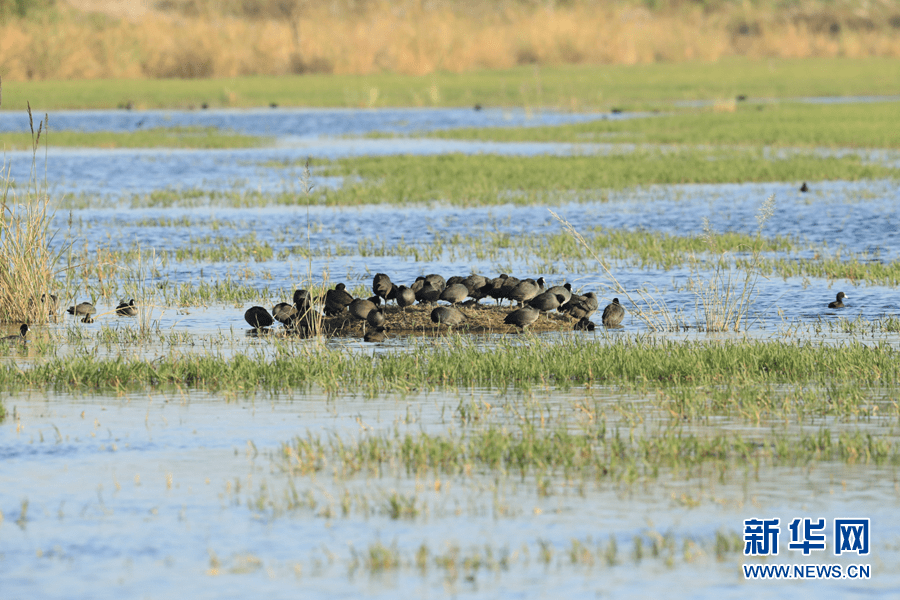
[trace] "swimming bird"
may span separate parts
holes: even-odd
[[[615,327],[620,326],[625,314],[625,310],[620,304],[618,298],[614,298],[611,304],[607,305],[604,310],[602,316],[602,325],[609,327]]]
[[[97,311],[91,303],[83,302],[85,303],[79,303],[78,305],[69,307],[67,310],[68,313],[78,316],[89,316]]]
[[[271,326],[274,322],[273,318],[266,309],[260,306],[253,306],[246,311],[244,315],[245,321],[251,326],[257,329],[265,328]]]
[[[805,183],[804,181],[799,190],[800,192],[804,192],[804,193],[809,191],[809,188],[806,182]]]
[[[845,306],[842,301],[845,298],[850,298],[842,292],[838,292],[836,296],[836,301],[832,302],[828,304],[828,308],[844,308]]]
[[[365,342],[375,343],[379,343],[385,341],[387,328],[382,326],[375,329],[366,332],[363,338]]]
[[[132,299],[127,303],[123,302],[118,305],[116,309],[116,314],[120,316],[136,316],[138,311],[134,304],[134,299]]]
[[[26,335],[29,331],[29,327],[27,323],[23,323],[20,327],[20,333],[15,335],[6,336],[0,339],[7,342],[20,341],[24,342],[26,339]]]
[[[512,325],[524,330],[528,326],[534,323],[540,315],[540,311],[534,307],[526,306],[526,307],[516,310],[508,314],[504,319],[504,323]]]
[[[444,324],[451,328],[465,322],[466,318],[464,314],[454,307],[439,306],[432,311],[430,317],[433,323],[438,324]]]

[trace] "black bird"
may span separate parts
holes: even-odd
[[[375,343],[379,343],[384,341],[387,337],[385,333],[388,329],[380,325],[377,329],[368,331],[365,334],[363,338],[365,342]]]
[[[431,283],[433,287],[441,292],[444,290],[447,284],[445,278],[438,274],[429,274],[425,276],[425,281]]]
[[[414,304],[416,300],[415,293],[412,289],[401,285],[396,288],[396,302],[401,308],[405,308]]]
[[[360,320],[367,320],[368,315],[371,311],[376,310],[380,304],[381,300],[378,296],[374,296],[367,299],[358,298],[353,300],[348,307],[350,314],[354,317]]]
[[[132,299],[127,303],[123,302],[118,305],[116,309],[116,314],[120,316],[136,316],[138,311],[134,304],[134,299]]]
[[[272,314],[274,319],[285,325],[291,325],[296,317],[298,312],[294,305],[282,302],[275,305],[272,310]]]
[[[799,190],[800,192],[804,192],[804,193],[809,191],[809,188],[806,182],[805,183],[804,181]]]
[[[504,285],[508,278],[508,274],[502,274],[495,278],[487,281],[480,291],[485,295],[495,299],[499,305],[504,297],[503,292]]]
[[[380,327],[385,324],[385,319],[383,311],[378,309],[374,309],[369,312],[366,319],[367,324],[372,327],[376,329]]]
[[[838,292],[836,296],[836,301],[832,302],[828,304],[828,308],[844,308],[845,306],[842,301],[845,298],[850,298],[842,292]]]
[[[433,323],[438,324],[444,324],[451,328],[465,322],[466,318],[458,309],[452,307],[440,306],[432,310],[430,317]]]
[[[524,330],[528,326],[534,323],[540,315],[540,311],[534,307],[526,306],[526,307],[516,310],[508,314],[504,319],[504,323],[512,325]]]
[[[599,302],[595,293],[591,292],[578,301],[573,297],[567,306],[565,311],[570,316],[580,320],[582,318],[589,317],[599,308]]]
[[[334,289],[328,291],[326,294],[324,311],[327,316],[334,316],[342,314],[352,302],[353,298],[345,289],[345,283],[338,283]]]
[[[78,316],[89,316],[97,311],[91,303],[84,302],[77,305],[69,307],[67,310],[68,313]],[[87,322],[93,322],[91,321],[84,321]]]
[[[532,279],[527,279],[522,281],[511,290],[507,296],[509,300],[516,301],[517,306],[521,307],[528,301],[540,294],[544,292],[544,279],[541,277],[536,281]]]
[[[579,320],[574,326],[574,330],[579,331],[595,331],[595,324],[588,318],[586,317]]]
[[[563,299],[560,304],[560,307],[564,306],[572,299],[571,284],[566,282],[563,286],[553,286],[547,291],[557,295],[562,295]]]
[[[454,283],[447,286],[440,295],[439,299],[448,302],[452,305],[454,305],[464,300],[469,294],[468,288],[462,283]]]
[[[512,276],[506,276],[499,291],[499,300],[501,304],[503,299],[510,299],[510,295],[515,288],[521,283],[521,280]]]
[[[258,306],[253,306],[246,311],[244,317],[246,322],[252,327],[259,329],[271,326],[274,322],[273,318],[265,308]]]
[[[438,288],[431,280],[425,279],[423,285],[416,293],[416,299],[421,303],[435,304],[440,298],[443,288]]]
[[[372,288],[374,294],[387,301],[390,294],[394,287],[394,285],[391,281],[389,276],[383,273],[379,273],[374,276]]]
[[[542,312],[548,312],[557,309],[563,304],[565,299],[563,295],[554,293],[551,289],[536,296],[527,302],[528,305],[538,309]]]
[[[620,304],[618,298],[614,298],[611,304],[607,305],[604,310],[602,316],[602,322],[604,326],[611,327],[616,327],[620,325],[624,317],[625,312],[623,307]]]
[[[489,286],[489,280],[483,276],[475,274],[472,274],[464,279],[462,283],[465,285],[468,291],[468,296],[475,300],[476,305],[481,299],[487,296],[487,286]]]
[[[1,338],[4,341],[10,342],[15,341],[20,341],[24,342],[26,340],[26,336],[29,330],[29,327],[27,323],[23,323],[20,327],[20,333],[16,335],[12,335]]]

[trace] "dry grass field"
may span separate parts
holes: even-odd
[[[470,0],[423,1],[345,0],[317,3],[306,0],[160,0],[0,0],[0,76],[9,81],[52,79],[145,78],[195,78],[314,73],[356,74],[397,73],[414,75],[508,68],[518,65],[623,64],[716,60],[728,56],[800,58],[807,57],[900,57],[900,2],[890,0],[861,4],[847,0],[777,3],[771,0],[756,2],[661,0],[613,2],[597,0],[495,0],[487,3]]]

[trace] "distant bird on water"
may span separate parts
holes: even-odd
[[[850,298],[842,292],[838,292],[836,296],[836,300],[828,304],[828,308],[833,308],[831,309],[840,308],[844,308],[845,306],[842,301],[845,298]]]

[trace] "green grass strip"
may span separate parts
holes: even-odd
[[[468,206],[512,203],[529,204],[560,199],[559,194],[569,194],[566,199],[577,200],[580,194],[591,193],[587,199],[596,200],[598,190],[617,189],[653,184],[723,183],[878,179],[897,176],[897,171],[883,166],[865,163],[857,156],[825,157],[814,154],[792,154],[782,159],[774,158],[762,150],[713,150],[683,149],[678,151],[642,150],[624,154],[557,157],[553,156],[517,157],[490,155],[462,155],[368,157],[317,163],[322,174],[343,176],[349,179],[340,189],[323,189],[318,196],[319,202],[329,205],[397,204],[439,202]]]
[[[166,357],[152,362],[131,358],[97,358],[89,356],[54,358],[24,370],[12,365],[0,366],[0,384],[7,388],[113,389],[157,387],[174,385],[216,390],[264,390],[307,389],[315,386],[334,391],[362,392],[371,395],[394,391],[401,393],[444,386],[457,387],[475,386],[495,389],[524,388],[546,385],[562,389],[589,384],[636,384],[663,387],[674,385],[733,385],[774,382],[792,383],[845,381],[874,386],[891,386],[900,381],[900,351],[884,345],[870,347],[853,341],[839,348],[791,343],[746,341],[717,343],[683,342],[647,339],[630,339],[610,345],[577,337],[552,342],[524,336],[485,350],[466,337],[450,338],[447,344],[433,350],[427,345],[417,349],[412,339],[413,352],[391,352],[373,357],[335,349],[281,346],[276,357],[240,355],[229,357],[190,354]]]
[[[622,120],[604,120],[556,127],[460,129],[426,133],[428,137],[501,141],[584,142],[624,142],[639,143],[817,147],[882,148],[900,148],[900,129],[895,124],[900,105],[897,101],[880,103],[832,104],[775,103],[771,104],[738,104],[734,112],[717,111],[711,108],[679,114]]]
[[[27,100],[38,113],[49,110],[85,108],[114,108],[131,103],[138,108],[177,108],[198,107],[205,103],[212,107],[279,106],[352,107],[417,106],[483,106],[554,107],[571,110],[607,109],[614,107],[639,108],[677,100],[708,99],[715,100],[732,99],[740,94],[755,98],[779,98],[805,96],[885,95],[900,93],[900,76],[894,58],[823,58],[755,60],[737,57],[711,62],[664,63],[636,65],[591,65],[548,67],[523,66],[514,69],[459,73],[439,72],[419,77],[394,74],[350,75],[258,76],[214,79],[22,81],[4,83],[3,110],[24,110]]]

